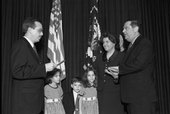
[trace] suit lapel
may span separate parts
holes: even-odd
[[[124,61],[124,62],[128,60],[128,58],[132,55],[134,50],[138,45],[142,39],[141,34],[135,41],[129,50],[126,51],[125,57],[123,61]]]
[[[24,38],[23,38],[26,43],[28,47],[28,48],[35,59],[39,62],[39,57],[33,49],[29,42]]]

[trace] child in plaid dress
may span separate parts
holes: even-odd
[[[45,95],[45,114],[65,114],[65,111],[63,106],[62,101],[63,92],[60,84],[61,74],[61,70],[59,69],[55,69],[47,74],[47,78],[48,84],[44,87]]]
[[[84,94],[81,98],[80,103],[80,108],[81,114],[99,114],[98,104],[97,93],[96,86],[97,88],[97,78],[95,70],[92,68],[88,68],[83,77],[84,84],[85,88],[84,89]]]

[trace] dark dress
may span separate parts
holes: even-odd
[[[98,91],[99,109],[99,113],[102,114],[124,114],[124,108],[121,102],[120,97],[120,86],[118,81],[117,83],[117,79],[116,81],[111,75],[105,73],[105,68],[111,66],[118,66],[123,57],[123,53],[116,51],[115,51],[111,57],[110,57],[108,61],[106,58],[106,54],[102,54],[98,56],[94,64],[94,68],[96,69],[98,76],[98,86],[97,91]]]

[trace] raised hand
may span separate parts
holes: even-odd
[[[124,41],[122,35],[119,35],[119,44],[121,53],[123,50],[124,52],[124,45],[123,47]]]

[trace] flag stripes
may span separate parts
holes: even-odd
[[[53,2],[50,18],[49,32],[48,47],[47,55],[50,59],[52,61],[56,64],[60,64],[56,66],[58,67],[57,68],[61,69],[63,73],[64,77],[65,77],[66,74],[65,69],[65,62],[63,62],[64,60],[64,52],[63,39],[62,22],[61,5],[61,4],[60,0],[53,0]]]

